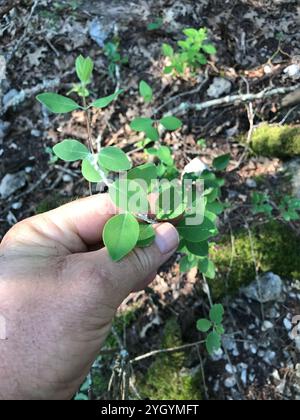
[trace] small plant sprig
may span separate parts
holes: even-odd
[[[116,72],[117,68],[128,63],[128,58],[126,57],[122,57],[120,50],[120,41],[118,37],[114,37],[111,41],[106,42],[104,45],[104,53],[108,60],[108,73],[111,79],[114,80],[116,79]]]
[[[208,41],[207,28],[201,28],[197,30],[193,28],[187,28],[183,32],[186,38],[177,42],[178,48],[179,46],[178,52],[175,52],[172,46],[168,44],[163,44],[162,49],[164,56],[168,58],[171,63],[165,67],[164,72],[166,74],[174,74],[183,76],[188,68],[193,74],[202,66],[207,64],[208,61],[207,56],[211,55],[215,55],[217,51],[214,45]]]
[[[287,195],[283,196],[280,200],[278,206],[272,201],[268,194],[258,193],[260,192],[254,192],[252,196],[252,210],[253,214],[263,214],[269,217],[272,216],[274,211],[278,211],[280,218],[287,222],[300,221],[300,199]]]
[[[224,315],[224,307],[220,304],[216,304],[211,307],[209,314],[209,319],[199,319],[197,322],[197,328],[199,332],[205,333],[209,333],[206,338],[206,347],[209,354],[212,355],[216,351],[220,350],[222,343],[222,336],[225,332],[222,324]]]
[[[82,106],[71,98],[55,93],[42,93],[36,97],[52,113],[68,113],[79,109],[85,113],[87,125],[87,146],[76,139],[65,139],[53,147],[54,156],[67,162],[81,161],[82,176],[90,183],[104,182],[107,186],[110,197],[120,212],[107,221],[103,233],[103,241],[112,260],[118,262],[137,247],[144,248],[149,246],[155,241],[155,231],[153,224],[167,221],[175,224],[181,240],[180,251],[183,256],[180,265],[182,271],[188,271],[196,265],[205,278],[214,279],[216,271],[214,264],[209,258],[209,241],[218,233],[217,219],[224,209],[220,200],[221,188],[225,182],[213,172],[225,171],[230,159],[229,155],[220,156],[213,161],[213,170],[206,170],[201,174],[185,174],[181,180],[177,179],[179,174],[170,148],[162,144],[160,140],[161,132],[179,130],[182,126],[182,122],[174,116],[169,115],[161,118],[137,117],[131,123],[131,129],[143,134],[146,156],[150,156],[155,160],[133,168],[132,162],[124,152],[116,146],[101,147],[97,154],[93,149],[93,145],[89,115],[91,108],[102,109],[114,102],[123,91],[119,90],[108,96],[87,102],[90,95],[89,86],[91,82],[94,65],[92,59],[79,56],[76,61],[76,71],[79,81],[72,89],[82,100]],[[139,92],[145,103],[150,104],[153,99],[153,90],[147,82],[141,80]],[[201,180],[204,187],[200,209],[195,205],[197,196],[196,182]],[[195,213],[200,210],[204,219],[193,225],[189,223],[191,207]],[[191,201],[187,199],[184,183],[185,179],[191,181]],[[153,214],[149,197],[152,193],[156,198],[155,214]],[[212,318],[214,334],[222,331],[216,319]],[[217,342],[211,337],[207,340],[211,343],[210,348],[217,348]],[[177,182],[175,183],[158,183],[162,178]],[[138,201],[137,209],[131,207],[131,200]],[[171,198],[165,207],[164,199],[165,195]]]

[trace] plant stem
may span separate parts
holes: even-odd
[[[88,142],[89,147],[92,154],[94,154],[92,140],[91,131],[90,120],[89,111],[87,108],[87,104],[86,99],[87,98],[83,97],[83,103],[85,115],[86,121],[87,130]]]

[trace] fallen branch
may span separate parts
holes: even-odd
[[[180,346],[171,348],[156,350],[150,352],[136,357],[128,362],[131,364],[138,361],[151,357],[152,357],[158,354],[167,353],[180,352],[182,351],[205,343],[205,341],[200,341],[196,342]]]
[[[18,106],[26,100],[26,98],[30,98],[45,90],[50,90],[60,86],[61,82],[61,78],[55,78],[57,79],[50,80],[46,80],[43,82],[31,88],[21,90],[7,103],[3,107],[0,111],[0,116],[4,115],[8,110],[9,108]]]
[[[266,89],[258,93],[251,93],[236,95],[228,96],[216,99],[201,103],[197,103],[185,102],[181,104],[177,107],[167,112],[168,115],[183,114],[190,110],[201,111],[213,107],[224,105],[236,104],[246,102],[251,102],[256,100],[263,99],[274,96],[279,95],[284,95],[288,93],[292,92],[300,88],[300,84],[295,86],[285,87],[281,87],[270,90]]]

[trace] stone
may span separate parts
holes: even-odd
[[[1,144],[7,133],[9,129],[10,125],[10,123],[5,121],[1,121],[0,119],[0,144]]]
[[[227,378],[224,383],[225,387],[228,388],[233,388],[236,384],[236,380],[234,376],[230,376],[232,377]]]
[[[282,296],[283,286],[283,282],[279,276],[271,272],[270,272],[261,276],[247,287],[241,289],[242,293],[249,299],[256,301],[260,303],[266,303],[280,300]]]
[[[226,95],[230,93],[232,86],[231,82],[228,80],[224,78],[219,77],[215,77],[207,92],[207,95],[211,98],[218,98],[224,95]]]
[[[290,173],[291,179],[292,193],[294,197],[300,198],[300,160],[299,158],[297,159],[293,159],[286,163],[285,168],[285,169],[289,175]]]
[[[104,30],[103,26],[99,19],[96,18],[90,23],[89,28],[89,34],[92,39],[97,43],[100,48],[103,48],[104,46],[105,41],[108,37],[108,33]]]
[[[283,324],[287,331],[291,331],[292,327],[292,325],[291,321],[287,318],[286,317],[283,321]]]
[[[5,199],[12,195],[13,193],[22,188],[26,185],[26,180],[25,173],[24,171],[20,171],[20,172],[12,174],[6,174],[2,180],[0,184],[0,198]]]
[[[198,176],[200,176],[204,171],[208,169],[207,165],[198,158],[195,158],[189,162],[185,167],[183,173],[184,174],[194,173]]]
[[[246,181],[246,186],[251,189],[256,189],[257,187],[257,182],[253,179],[248,178]]]
[[[290,65],[284,69],[284,73],[289,77],[293,78],[297,78],[300,77],[300,66],[297,64],[294,64]]]
[[[267,331],[274,328],[274,325],[269,321],[264,321],[264,322],[262,326],[262,332],[266,332]]]

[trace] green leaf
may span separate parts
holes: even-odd
[[[208,335],[208,336],[206,340],[206,347],[209,354],[211,355],[215,352],[213,351],[218,351],[221,347],[221,340],[220,335],[219,335],[214,331]]]
[[[37,100],[41,103],[49,110],[54,113],[66,113],[71,112],[77,109],[81,108],[76,102],[69,98],[55,93],[44,93],[37,96]]]
[[[186,241],[186,247],[190,253],[191,252],[194,255],[202,257],[206,257],[208,255],[209,249],[208,243],[207,241],[196,243],[194,243]]]
[[[157,168],[154,164],[150,163],[148,163],[134,168],[129,171],[127,175],[127,179],[134,180],[138,182],[141,180],[145,182],[147,184],[148,188],[151,186],[152,181],[155,182],[157,178]]]
[[[59,143],[53,147],[53,151],[57,157],[67,162],[72,162],[85,159],[90,153],[86,146],[79,142],[79,141],[72,139],[67,139]]]
[[[146,118],[140,117],[133,120],[130,125],[131,129],[138,132],[145,132],[150,128],[151,128],[154,121],[150,118]]]
[[[218,325],[222,324],[223,320],[224,313],[224,309],[223,305],[219,304],[214,304],[210,310],[209,316],[211,321]]]
[[[209,331],[212,327],[212,322],[206,319],[199,319],[197,322],[197,329],[201,332],[205,333]]]
[[[182,127],[182,121],[177,118],[172,116],[168,116],[161,119],[160,122],[166,129],[170,131],[174,131]]]
[[[213,167],[217,170],[220,171],[224,171],[227,167],[229,163],[231,158],[230,154],[227,154],[220,156],[214,159],[213,163]]]
[[[169,45],[167,44],[163,44],[162,49],[163,54],[167,57],[172,57],[174,56],[174,52],[173,48]]]
[[[84,58],[81,54],[76,60],[76,65],[75,63],[76,68],[76,72],[79,79],[83,84],[88,84],[90,81],[93,70],[94,64],[91,58],[90,57]]]
[[[189,272],[192,268],[197,267],[197,261],[196,259],[190,260],[188,256],[184,256],[180,261],[180,272],[183,273]]]
[[[91,160],[93,159],[93,156],[89,157],[88,157],[82,161],[82,174],[87,181],[93,183],[97,183],[102,181],[102,177],[93,165]]]
[[[131,162],[127,156],[120,148],[108,146],[110,147],[102,148],[99,154],[99,158],[98,160],[100,165],[104,167],[105,169],[117,172],[130,170],[132,166]]]
[[[221,337],[225,332],[225,330],[223,326],[221,325],[216,325],[215,328],[216,333],[220,335]]]
[[[199,269],[202,274],[206,277],[210,279],[214,279],[216,275],[215,266],[213,262],[207,258],[203,258],[205,259],[200,260],[198,266]]]
[[[183,30],[183,33],[188,37],[194,38],[198,36],[198,30],[197,30],[193,28],[188,28]]]
[[[171,150],[169,147],[165,146],[162,146],[157,149],[155,148],[148,148],[147,151],[150,154],[158,157],[161,161],[163,163],[168,166],[172,166],[174,162],[174,160],[172,156]]]
[[[187,225],[187,217],[177,225],[177,229],[181,236],[186,240],[190,242],[201,242],[205,241],[214,235],[215,231],[215,226],[213,222],[207,218],[204,218],[203,224],[197,225]],[[191,217],[193,216],[188,216]]]
[[[137,214],[141,213],[144,214],[148,214],[149,209],[149,205],[147,193],[143,188],[138,182],[120,178],[115,181],[109,188],[109,193],[111,200],[115,203],[117,207],[129,212]]]
[[[103,235],[103,240],[106,247],[113,261],[119,261],[131,252],[135,247],[137,243],[139,236],[140,229],[139,224],[134,216],[128,213],[115,216],[109,220],[106,224],[104,228]]]
[[[155,235],[155,231],[152,225],[148,225],[140,224],[140,232],[137,244],[137,247],[145,247],[149,246],[154,242],[156,234]]]
[[[163,24],[163,19],[159,18],[157,18],[154,22],[150,22],[147,26],[147,28],[150,32],[151,31],[157,30],[161,28]]]
[[[140,94],[143,98],[146,103],[151,102],[151,101],[153,97],[153,91],[149,84],[144,81],[141,81],[139,86],[139,90]]]
[[[203,51],[208,54],[213,55],[214,55],[218,52],[217,51],[214,45],[210,44],[204,44],[202,47]]]
[[[123,90],[118,90],[118,91],[111,95],[98,99],[91,104],[90,106],[101,109],[106,107],[116,99],[122,92],[123,94]]]
[[[224,205],[221,203],[217,201],[209,203],[208,203],[206,207],[206,210],[217,215],[220,215],[224,210]]]

